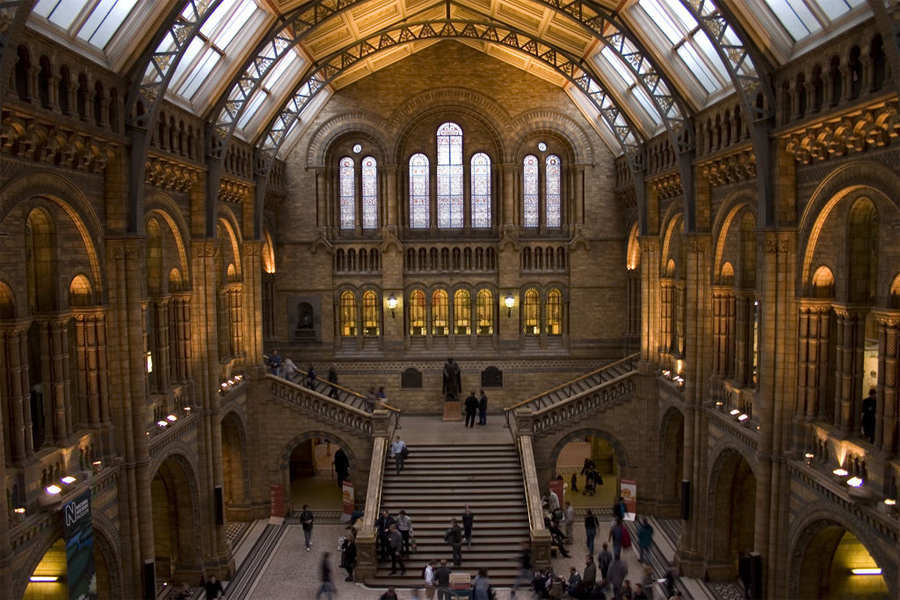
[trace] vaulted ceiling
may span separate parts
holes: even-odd
[[[213,122],[219,145],[236,135],[275,157],[289,153],[298,130],[337,90],[428,47],[453,39],[563,88],[617,154],[667,129],[677,138],[693,113],[725,96],[753,84],[753,80],[872,15],[865,0],[719,0],[720,7],[708,0],[171,0],[36,0],[27,22],[30,27],[57,38],[101,64],[133,79],[132,99],[146,108],[164,97]]]

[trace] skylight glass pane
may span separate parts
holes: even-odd
[[[796,0],[765,0],[774,14],[781,22],[792,37],[796,40],[802,39],[821,28],[815,17],[809,9],[802,1]]]
[[[267,77],[267,80],[276,84],[288,68],[297,65],[300,56],[293,50],[287,52],[275,66],[271,70]]]
[[[694,47],[699,55],[707,58],[706,63],[711,74],[716,72],[722,78],[729,78],[727,68],[720,58],[715,47],[710,39],[702,32],[698,31],[691,39],[694,43]],[[751,70],[752,63],[745,61],[745,66],[741,71],[749,73]]]
[[[864,3],[867,0],[819,0],[818,4],[828,17],[829,19],[833,20],[856,7]]]
[[[35,12],[45,17],[51,22],[64,29],[68,30],[72,25],[75,19],[84,7],[89,4],[89,0],[43,0],[38,2],[34,9]]]
[[[657,124],[661,123],[661,115],[652,100],[643,88],[635,85],[630,91],[634,95],[651,119]]]
[[[676,26],[655,0],[641,0],[640,5],[648,15],[673,45],[679,43],[683,38],[683,34]]]
[[[236,35],[247,23],[257,9],[256,5],[252,1],[248,1],[241,7],[234,16],[230,17],[225,27],[220,34],[215,37],[215,44],[222,48],[227,48]]]
[[[680,0],[661,0],[671,11],[684,29],[689,31],[692,30],[698,26],[697,22],[688,10],[681,4]]]
[[[201,27],[200,32],[208,38],[212,38],[215,32],[223,21],[230,15],[233,8],[239,0],[224,0],[207,19]]]
[[[711,93],[719,89],[719,85],[714,78],[709,70],[700,58],[692,46],[685,44],[677,47],[677,55],[684,61],[688,68],[701,84],[707,92]]]
[[[188,69],[192,67],[197,58],[202,52],[205,45],[203,41],[195,37],[191,41],[182,58],[178,64],[173,75],[173,81],[180,81]],[[170,47],[169,50],[174,50],[174,47]],[[159,47],[163,49],[163,43]]]
[[[78,37],[99,48],[104,48],[109,41],[126,19],[138,0],[101,0],[91,13],[78,33]]]
[[[245,109],[238,122],[238,127],[243,130],[258,110],[269,94],[264,90],[258,90],[246,105]]]
[[[185,84],[178,91],[183,97],[192,98],[194,94],[202,83],[204,82],[221,58],[221,54],[210,47],[205,53],[202,59],[197,63]]]
[[[600,52],[606,60],[613,68],[620,77],[625,81],[627,85],[633,85],[636,81],[634,75],[627,65],[625,65],[614,51],[607,46]]]

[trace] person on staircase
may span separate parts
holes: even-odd
[[[399,435],[397,435],[391,447],[391,457],[393,457],[395,462],[397,476],[400,474],[404,466],[405,461],[408,456],[409,451],[406,444],[401,439]]]
[[[466,503],[464,512],[462,515],[462,520],[464,535],[467,543],[467,547],[471,547],[472,533],[474,522],[474,514],[471,510],[470,506]]]
[[[398,528],[396,523],[390,524],[388,535],[388,541],[391,559],[392,569],[389,575],[396,575],[398,563],[399,564],[401,575],[405,575],[405,566],[403,562],[403,537]]]
[[[452,596],[449,589],[451,570],[447,565],[446,559],[441,559],[439,567],[434,570],[434,574],[437,590],[437,600],[452,600]]]
[[[452,546],[452,558],[454,566],[459,567],[462,563],[462,554],[461,549],[463,537],[463,532],[456,518],[452,518],[451,521],[451,527],[446,530],[444,538],[444,541]]]
[[[413,524],[411,519],[407,514],[405,510],[400,510],[397,519],[397,523],[398,529],[402,537],[403,543],[402,554],[404,558],[408,558],[410,554],[410,543],[413,532]]]
[[[380,516],[377,518],[375,523],[378,537],[380,560],[384,561],[388,560],[389,556],[388,535],[390,530],[390,526],[396,523],[395,517],[391,516],[388,510],[383,509]]]
[[[329,396],[333,399],[337,399],[338,395],[338,388],[334,385],[338,383],[338,377],[336,368],[336,364],[331,364],[328,370],[327,375],[327,380],[330,386]]]

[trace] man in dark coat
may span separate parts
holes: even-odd
[[[478,407],[479,413],[479,425],[486,425],[487,397],[482,388],[481,390]]]
[[[479,402],[475,395],[474,389],[465,400],[465,411],[466,413],[465,426],[469,428],[474,428],[475,424],[475,420]]]
[[[344,451],[340,448],[335,452],[333,461],[337,478],[337,484],[339,488],[342,488],[343,481],[349,479],[349,468],[350,466],[349,459]]]

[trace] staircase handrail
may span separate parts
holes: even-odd
[[[366,581],[374,577],[377,567],[377,550],[376,545],[378,536],[375,530],[375,523],[378,516],[381,503],[384,472],[390,441],[390,436],[378,435],[374,437],[366,497],[365,507],[363,512],[362,523],[357,535],[358,561],[356,572],[359,580]]]
[[[587,374],[581,376],[531,397],[503,409],[506,413],[508,422],[510,413],[514,410],[522,407],[544,396],[573,385],[578,382],[596,375],[606,370],[608,370],[627,362],[636,360],[640,355],[640,353],[635,353],[619,360],[599,368]]]
[[[545,563],[549,563],[551,540],[551,536],[545,525],[540,496],[540,491],[532,443],[534,439],[529,435],[517,435],[517,447],[519,452],[529,524],[531,549],[534,563],[538,566],[546,566]]]
[[[336,383],[334,383],[317,379],[317,382],[331,387],[345,393],[346,395],[357,398],[364,401],[365,396],[353,390],[344,387]],[[375,405],[386,409],[390,412],[398,414],[398,421],[401,409],[393,407],[382,401],[378,401]],[[298,368],[296,373],[308,379],[308,371]],[[321,394],[323,393],[316,390],[311,390]],[[296,383],[293,380],[292,383]]]
[[[270,386],[270,394],[274,397],[293,404],[302,409],[311,410],[324,418],[333,420],[338,424],[360,433],[367,437],[371,437],[374,433],[373,420],[373,414],[342,401],[334,399],[306,387],[272,374],[265,374]],[[325,406],[330,405],[340,409],[341,413],[336,413],[329,411],[316,411],[316,404],[307,404],[302,398],[301,394],[312,397],[318,402]],[[346,419],[336,418],[334,414],[345,415]],[[281,390],[276,387],[276,381]],[[395,422],[394,426],[399,427]]]

